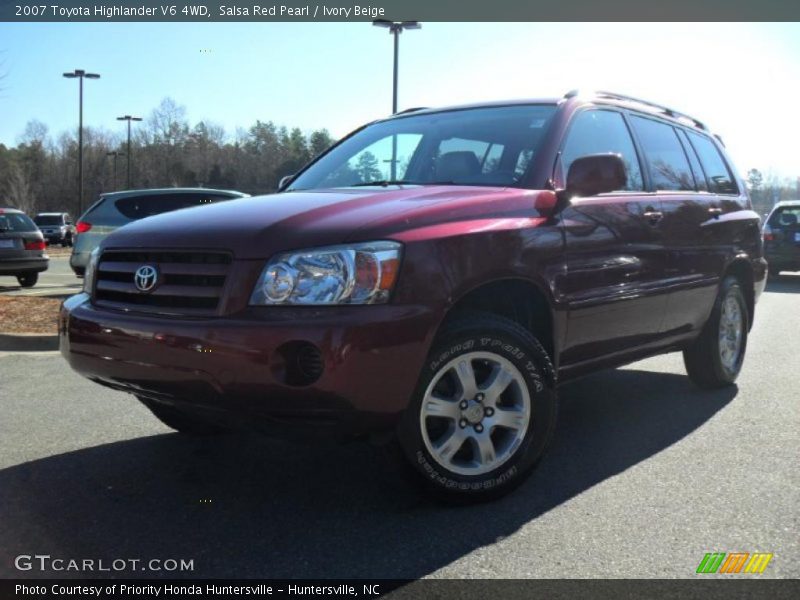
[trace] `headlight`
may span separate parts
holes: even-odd
[[[250,305],[319,305],[342,304],[374,304],[387,302],[397,278],[401,252],[401,243],[388,241],[375,242],[319,248],[281,254],[272,258],[263,270],[250,299]]]
[[[93,284],[101,250],[97,247],[92,251],[86,268],[84,274],[84,283],[83,290],[91,295],[92,292]]]

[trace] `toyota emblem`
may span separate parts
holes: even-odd
[[[149,292],[156,286],[158,279],[158,272],[155,266],[148,265],[142,265],[135,271],[134,282],[137,289],[142,292]]]

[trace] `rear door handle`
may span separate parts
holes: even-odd
[[[656,225],[663,217],[663,212],[659,211],[649,208],[647,208],[643,214],[643,215],[651,225]]]

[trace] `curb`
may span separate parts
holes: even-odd
[[[23,352],[31,352],[54,351],[59,349],[59,336],[56,334],[0,334],[0,351]]]

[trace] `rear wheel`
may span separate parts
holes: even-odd
[[[723,282],[710,317],[701,334],[683,353],[685,366],[690,379],[700,387],[709,389],[731,385],[736,379],[741,369],[745,354],[749,327],[748,311],[742,289],[737,279],[733,277],[727,277]]]
[[[445,500],[462,503],[489,500],[504,495],[523,482],[547,449],[555,425],[557,404],[552,364],[547,354],[533,335],[515,322],[488,314],[475,313],[455,321],[437,337],[423,370],[416,392],[400,426],[399,438],[405,454],[414,469],[430,489]]]
[[[146,399],[141,397],[137,397],[162,423],[182,434],[198,436],[206,436],[224,433],[225,429],[219,426],[187,414],[171,406]]]
[[[34,273],[25,273],[17,275],[17,279],[20,286],[24,288],[29,288],[35,286],[38,281],[38,273],[32,272]]]

